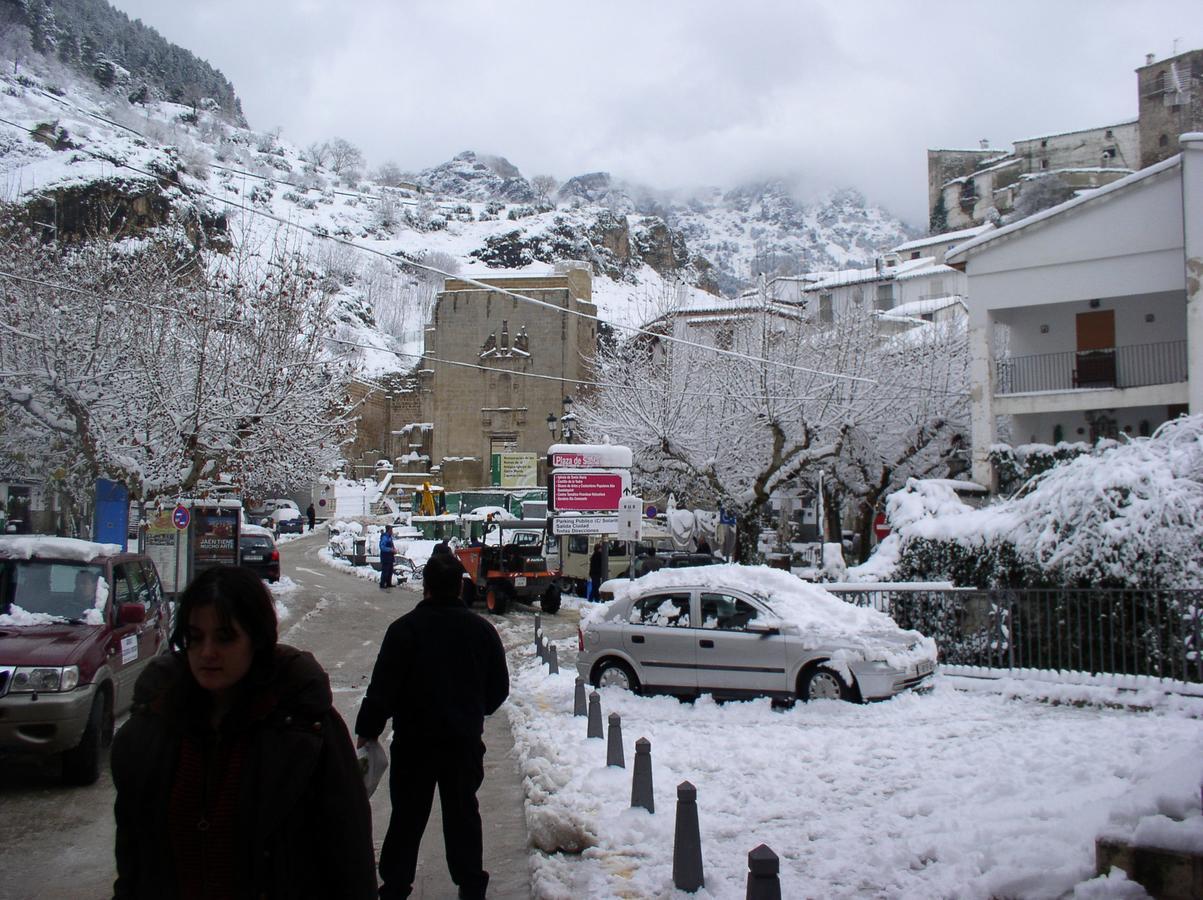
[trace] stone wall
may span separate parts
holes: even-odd
[[[1140,167],[1146,167],[1180,152],[1178,137],[1182,133],[1203,131],[1203,50],[1195,50],[1164,60],[1151,62],[1137,69],[1140,143]],[[1175,89],[1175,73],[1180,91]]]

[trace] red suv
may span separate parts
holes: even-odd
[[[112,738],[114,719],[130,706],[135,680],[152,657],[168,648],[171,613],[152,560],[143,555],[123,552],[115,545],[36,535],[0,537],[0,752],[61,754],[64,781],[90,785],[99,777],[102,749]]]

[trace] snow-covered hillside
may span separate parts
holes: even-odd
[[[446,163],[406,177],[417,189],[385,187],[356,173],[336,174],[307,160],[304,152],[277,133],[262,133],[233,125],[203,102],[194,107],[149,99],[132,105],[121,84],[105,89],[50,62],[33,61],[0,77],[0,162],[5,200],[31,207],[35,220],[64,234],[96,227],[90,217],[100,205],[122,207],[126,228],[182,227],[196,240],[198,220],[219,242],[246,249],[284,238],[303,250],[339,295],[339,321],[334,336],[370,376],[410,369],[442,276],[405,263],[421,263],[443,272],[480,277],[508,272],[545,273],[560,259],[584,260],[594,269],[594,296],[601,318],[620,324],[640,324],[687,293],[733,293],[751,283],[755,273],[828,269],[868,263],[875,253],[910,236],[904,225],[848,189],[810,206],[799,204],[780,183],[680,199],[616,181],[603,172],[579,176],[558,185],[539,184],[503,158],[464,152]]]

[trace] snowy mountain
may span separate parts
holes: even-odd
[[[57,60],[26,52],[18,66],[6,65],[0,78],[0,169],[7,188],[5,199],[25,209],[30,220],[54,229],[59,236],[82,236],[99,227],[134,236],[147,229],[176,228],[191,244],[221,248],[250,247],[283,234],[300,247],[340,300],[335,339],[356,356],[369,376],[410,369],[421,349],[421,336],[443,273],[479,276],[509,272],[544,273],[560,259],[585,260],[594,269],[594,295],[601,317],[622,324],[640,324],[685,293],[734,293],[750,284],[761,270],[772,274],[869,264],[874,254],[913,235],[902,223],[847,189],[806,205],[779,182],[683,197],[616,180],[606,173],[581,174],[557,185],[550,177],[528,178],[507,159],[467,151],[391,186],[346,169],[338,175],[277,134],[255,132],[215,103],[177,103],[129,89],[129,82],[100,83],[89,68],[70,70]]]

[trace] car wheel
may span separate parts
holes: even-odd
[[[615,686],[636,693],[641,689],[638,679],[632,670],[625,662],[615,659],[607,659],[600,663],[595,672],[593,683],[595,687],[602,687]]]
[[[91,785],[99,779],[102,746],[107,745],[111,740],[113,721],[111,706],[105,692],[99,691],[93,701],[88,720],[79,745],[62,753],[62,776],[65,783],[76,785]]]
[[[803,702],[819,699],[834,699],[848,701],[852,701],[856,698],[853,689],[845,683],[839,674],[832,669],[824,666],[818,666],[813,669],[803,678],[798,691],[799,697]]]
[[[487,587],[485,602],[489,612],[496,615],[504,615],[508,609],[509,601],[508,594],[503,590],[492,584]]]
[[[556,614],[561,607],[562,598],[561,591],[558,585],[553,584],[547,588],[542,597],[541,602],[541,607],[543,611],[549,614]]]

